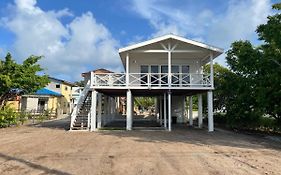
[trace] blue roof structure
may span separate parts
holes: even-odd
[[[35,93],[35,95],[43,95],[58,96],[62,96],[62,94],[55,92],[45,88],[44,88],[37,90]]]

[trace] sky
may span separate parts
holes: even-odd
[[[46,73],[52,76],[70,81],[82,80],[81,73],[98,68],[104,68],[119,72],[124,70],[118,54],[118,49],[132,44],[150,39],[159,36],[172,33],[183,37],[216,46],[227,51],[234,40],[249,40],[255,44],[259,44],[255,30],[258,25],[266,22],[267,16],[273,14],[271,7],[278,0],[176,0],[63,0],[0,0],[0,57],[2,60],[9,51],[15,60],[20,63],[30,55],[41,55],[45,57],[39,61]],[[224,54],[214,61],[226,66],[225,58]]]

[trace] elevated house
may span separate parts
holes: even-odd
[[[95,131],[103,125],[103,119],[108,118],[113,119],[116,114],[117,101],[115,97],[126,97],[126,130],[133,130],[133,115],[134,97],[141,96],[151,96],[156,97],[157,104],[155,109],[161,126],[169,131],[172,131],[172,117],[175,117],[177,123],[189,122],[189,125],[193,125],[192,108],[193,103],[192,96],[198,96],[198,126],[202,128],[202,94],[207,92],[208,112],[208,131],[214,131],[213,114],[213,97],[214,83],[213,60],[224,52],[222,49],[199,42],[170,34],[156,38],[119,49],[119,55],[125,70],[125,73],[101,72],[95,72],[91,71],[84,75],[85,85],[83,92],[82,92],[71,116],[71,129],[87,129],[91,131]],[[189,113],[188,121],[185,112],[185,102],[187,95],[189,98]],[[210,63],[210,74],[203,72],[203,65]],[[101,101],[101,95],[108,97],[107,103],[102,106]]]

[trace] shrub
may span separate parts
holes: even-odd
[[[227,123],[227,119],[225,115],[225,113],[214,113],[214,119],[215,123],[220,124],[226,125],[225,124]]]
[[[0,127],[8,127],[12,125],[17,125],[18,121],[19,114],[12,108],[8,106],[3,107],[0,111]]]
[[[19,113],[18,121],[23,125],[25,121],[27,121],[30,117],[31,119],[31,113],[30,112],[22,111]]]

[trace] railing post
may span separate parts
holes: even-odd
[[[94,75],[92,71],[90,73],[90,87],[92,87],[94,83],[93,81],[94,79]]]
[[[211,87],[214,88],[214,77],[213,62],[213,53],[210,53],[210,79]]]
[[[152,74],[148,73],[147,72],[148,82],[147,86],[150,87],[151,87],[151,75]]]
[[[171,69],[171,51],[169,50],[168,53],[168,86],[171,87],[172,80]],[[170,45],[169,43],[169,48],[170,50]]]

